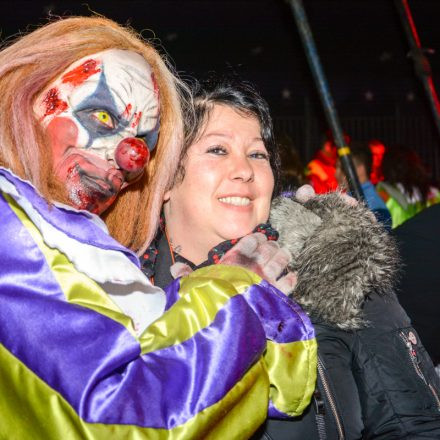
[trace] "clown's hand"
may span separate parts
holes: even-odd
[[[237,265],[253,271],[283,292],[287,294],[292,291],[296,283],[296,274],[289,272],[280,278],[279,277],[286,269],[291,260],[291,254],[284,248],[280,248],[279,244],[274,241],[268,241],[265,235],[261,233],[254,233],[244,237],[230,250],[221,258],[220,263],[227,265]]]
[[[281,247],[274,241],[268,241],[265,235],[261,233],[254,233],[244,237],[220,259],[219,264],[240,266],[254,272],[270,283],[284,293],[288,294],[292,292],[296,284],[297,279],[296,273],[290,272],[283,274],[291,260],[291,256],[287,249]],[[170,271],[173,277],[176,278],[188,275],[193,271],[186,263],[177,262],[171,266]]]
[[[305,184],[305,185],[300,186],[297,190],[295,194],[295,198],[298,202],[303,203],[307,202],[310,199],[316,195],[314,188],[310,185],[309,184]]]
[[[170,272],[174,279],[185,276],[189,275],[192,271],[191,267],[188,265],[182,262],[175,262],[170,268]]]
[[[312,186],[308,184],[305,184],[298,188],[295,194],[295,199],[301,203],[305,203],[311,199],[316,196],[316,194]],[[341,192],[334,192],[349,206],[358,206],[358,201],[354,198],[345,193]]]

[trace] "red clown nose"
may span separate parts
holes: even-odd
[[[118,145],[115,152],[115,159],[119,167],[125,171],[132,172],[140,171],[146,164],[148,162],[150,153],[145,142],[138,138],[125,138]]]

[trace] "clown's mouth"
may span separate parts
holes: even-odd
[[[67,183],[69,194],[69,198],[75,207],[97,213],[102,212],[104,206],[109,206],[119,193],[125,181],[122,172],[115,168],[109,167],[107,162],[105,162],[106,168],[99,166],[93,162],[89,161],[83,155],[77,155],[69,167],[67,173]]]
[[[113,166],[106,160],[100,158],[93,154],[88,154],[85,152],[78,153],[73,149],[68,149],[64,159],[61,163],[57,174],[62,178],[64,174],[66,180],[71,184],[76,185],[82,185],[100,193],[112,195],[119,192],[125,181],[124,175],[120,170]]]
[[[83,169],[76,165],[76,171],[78,175],[84,189],[88,189],[89,192],[99,194],[101,199],[106,199],[116,194],[120,191],[123,181],[122,173],[120,178],[113,173],[105,177],[99,176],[95,174],[92,175]]]

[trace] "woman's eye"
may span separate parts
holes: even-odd
[[[269,154],[265,152],[254,152],[250,154],[251,159],[252,158],[257,159],[269,160]]]
[[[101,124],[110,129],[116,128],[112,117],[107,111],[101,110],[99,110],[92,113],[91,112],[91,117],[97,121]]]
[[[217,155],[225,155],[227,152],[225,148],[221,146],[213,146],[208,149],[207,152],[210,153]]]

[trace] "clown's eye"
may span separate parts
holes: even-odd
[[[92,108],[93,109],[87,108],[75,111],[74,114],[79,121],[92,136],[97,136],[95,135],[104,136],[111,135],[119,129],[119,121],[109,110]]]
[[[91,117],[108,128],[111,129],[115,128],[115,124],[112,117],[107,111],[103,110],[98,110],[91,113]]]

